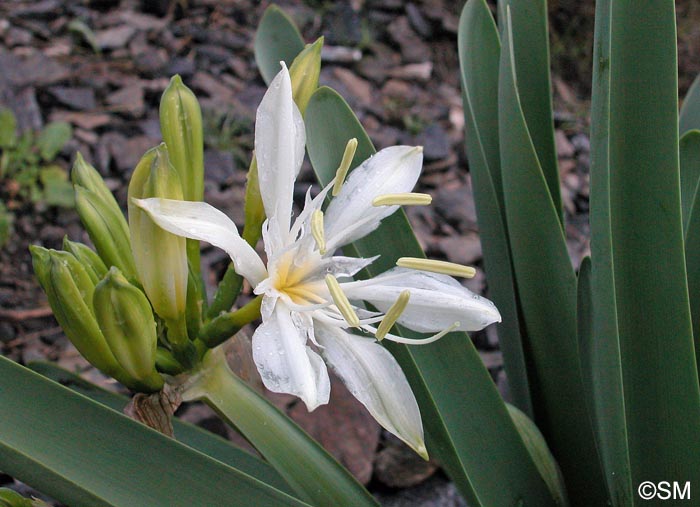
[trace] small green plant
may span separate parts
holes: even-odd
[[[53,161],[72,136],[71,126],[63,122],[51,122],[38,133],[28,130],[22,133],[18,132],[15,115],[8,109],[0,109],[0,178],[8,199],[7,206],[11,209],[20,205],[24,202],[41,203],[51,206],[72,207],[74,203],[73,191],[65,170]]]

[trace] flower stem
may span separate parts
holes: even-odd
[[[260,310],[262,302],[262,295],[260,295],[236,311],[223,313],[204,326],[200,332],[200,338],[209,348],[213,348],[219,345],[228,339],[240,330],[244,326],[260,318]]]
[[[229,424],[234,427],[250,442],[290,485],[301,499],[314,505],[361,506],[376,506],[374,499],[356,480],[352,475],[290,419],[236,376],[228,367],[223,350],[219,348],[209,352],[197,372],[183,384],[182,396],[185,401],[199,399],[204,401],[210,406]]]

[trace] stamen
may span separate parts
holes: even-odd
[[[418,205],[423,206],[431,204],[432,198],[429,194],[421,193],[399,193],[395,194],[385,194],[377,196],[371,204],[376,207],[380,206],[399,205]]]
[[[314,239],[319,249],[319,253],[324,256],[326,252],[326,246],[324,232],[324,216],[322,210],[315,210],[311,216],[311,232]]]
[[[419,258],[403,257],[396,262],[397,266],[411,269],[420,270],[460,277],[471,278],[475,276],[476,270],[472,267],[443,261]]]
[[[378,341],[380,341],[384,338],[406,308],[410,298],[410,291],[405,290],[400,293],[398,298],[386,313],[384,318],[379,325],[375,334]]]
[[[456,329],[461,325],[459,321],[457,321],[447,328],[436,334],[427,338],[421,339],[413,339],[402,337],[388,333],[385,337],[385,339],[398,343],[409,345],[424,345],[429,344],[438,340]],[[370,332],[376,331],[370,326],[363,326],[364,329]]]
[[[345,149],[340,165],[337,170],[334,184],[332,192],[332,196],[336,197],[339,193],[343,183],[350,168],[350,165],[354,157],[358,144],[357,138],[352,138],[347,142]]]
[[[346,296],[342,290],[338,281],[333,275],[329,274],[325,278],[326,284],[333,300],[341,314],[350,327],[359,327],[360,323],[359,318],[355,312]]]

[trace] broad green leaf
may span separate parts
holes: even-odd
[[[669,477],[681,482],[700,483],[700,396],[692,333],[685,265],[679,184],[677,71],[675,13],[673,0],[639,2],[612,0],[610,9],[609,178],[612,260],[621,363],[621,374],[632,487],[643,481],[657,482]],[[635,502],[644,503],[634,494]]]
[[[72,129],[69,123],[62,122],[55,122],[47,124],[39,134],[36,140],[36,145],[43,160],[47,162],[53,161],[63,147],[72,137]]]
[[[16,119],[13,111],[7,108],[0,108],[0,148],[4,149],[13,147],[16,143],[17,139],[16,128]]]
[[[174,436],[178,441],[228,465],[290,495],[295,495],[288,485],[271,466],[249,453],[237,447],[231,442],[199,427],[183,421],[177,418],[173,418]],[[79,393],[120,413],[130,400],[126,397],[106,390],[52,363],[42,362],[28,364],[30,369]]]
[[[241,506],[260,505],[300,506],[305,504],[241,472],[173,440],[122,415],[8,360],[0,356],[0,405],[3,409],[0,421],[0,469],[24,482],[72,507],[135,507],[213,505]]]
[[[309,503],[320,507],[331,506],[376,507],[377,503],[366,489],[326,451],[287,416],[235,375],[227,366],[223,350],[217,347],[205,356],[202,368],[193,378],[183,396],[185,400],[201,399],[206,402],[243,435],[277,471],[296,492],[298,496]]]
[[[605,501],[602,478],[591,424],[586,407],[578,351],[576,320],[576,282],[559,220],[559,211],[553,203],[523,116],[516,79],[510,14],[506,7],[507,17],[504,29],[499,75],[499,128],[501,161],[508,228],[517,286],[535,372],[535,419],[549,443],[562,469],[572,504],[581,506],[604,505]]]
[[[552,92],[550,80],[549,42],[547,8],[547,0],[498,0],[500,12],[505,13],[509,7],[512,19],[513,60],[514,72],[517,77],[522,110],[539,163],[560,220],[563,220],[557,156],[554,138],[552,107]],[[506,18],[500,16],[501,37],[503,37]]]
[[[613,258],[610,213],[610,109],[610,22],[611,0],[600,0],[596,4],[594,44],[591,127],[591,209],[590,213],[591,233],[591,293],[595,295],[591,303],[592,315],[590,349],[584,352],[588,356],[581,359],[583,363],[589,362],[594,413],[592,417],[609,496],[615,506],[629,505],[635,496],[630,471],[626,416],[624,402],[621,363],[613,271]]]
[[[304,42],[298,29],[292,20],[277,5],[270,5],[266,10],[259,24],[255,35],[254,48],[255,59],[265,83],[269,84],[281,68],[280,61],[284,61],[289,68],[294,58],[304,49]]]
[[[518,505],[543,507],[554,505],[554,501],[536,467],[490,377],[468,336],[462,333],[453,333],[430,345],[409,347],[395,344],[387,344],[407,375],[421,408],[429,452],[443,465],[471,506],[501,507]],[[366,133],[344,100],[332,89],[322,86],[312,96],[306,112],[307,148],[318,180],[324,186],[334,177],[348,139],[355,137],[359,143],[351,168],[376,152]],[[384,221],[376,231],[346,249],[349,254],[367,257],[379,254],[380,258],[365,270],[364,276],[374,276],[393,266],[400,255],[424,257],[403,211],[398,211]],[[401,330],[407,336],[416,336]]]
[[[680,135],[684,135],[688,131],[694,129],[700,129],[700,74],[694,80],[683,101],[680,113],[679,122],[679,129]]]
[[[69,208],[75,206],[75,200],[73,186],[68,179],[68,175],[60,166],[54,165],[50,165],[40,169],[39,176],[43,189],[43,198],[47,205],[58,206]]]
[[[474,198],[480,226],[480,235],[489,287],[489,294],[501,313],[503,321],[498,328],[499,342],[502,351],[510,389],[516,406],[533,418],[533,413],[525,355],[519,322],[517,296],[512,269],[512,262],[506,227],[498,139],[498,119],[497,100],[500,45],[497,29],[485,0],[469,0],[465,6],[460,19],[458,44],[459,50],[465,119],[467,154],[474,193]]]
[[[681,138],[679,143],[680,165],[681,198],[683,225],[684,233],[687,237],[689,220],[692,211],[698,194],[698,189],[700,181],[700,130],[695,129],[686,132]]]

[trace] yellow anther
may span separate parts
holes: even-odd
[[[347,142],[340,166],[338,168],[336,173],[335,182],[332,191],[332,196],[337,196],[344,182],[357,148],[358,142],[356,138],[352,138]]]
[[[311,216],[311,233],[319,249],[320,254],[323,255],[326,253],[326,247],[324,231],[324,216],[322,210],[315,210]]]
[[[442,261],[419,258],[405,257],[398,259],[396,266],[407,268],[432,272],[467,278],[475,277],[476,271],[473,267]]]
[[[395,194],[385,194],[377,196],[372,203],[373,206],[405,205],[420,205],[422,206],[431,204],[432,198],[429,194],[421,193],[399,193]]]
[[[334,302],[343,317],[350,327],[359,327],[360,323],[359,318],[355,312],[346,296],[343,292],[337,279],[333,275],[329,274],[325,278],[326,284]]]
[[[410,298],[410,291],[406,290],[402,291],[397,299],[387,312],[379,325],[375,334],[378,341],[381,341],[386,335],[391,328],[397,321],[400,316],[406,308]]]

